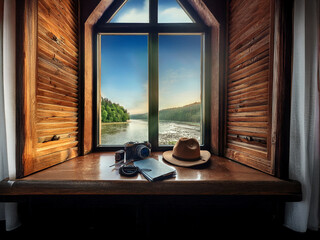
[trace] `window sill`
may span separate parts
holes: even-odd
[[[217,196],[268,196],[280,198],[286,201],[301,201],[301,187],[299,182],[282,180],[234,162],[222,157],[212,156],[209,162],[204,167],[190,168],[176,167],[177,173],[177,177],[156,182],[149,182],[140,174],[134,177],[123,177],[112,167],[108,167],[114,163],[114,152],[107,153],[94,153],[72,159],[68,161],[54,166],[21,179],[9,180],[3,180],[0,184],[0,195],[7,196],[54,195],[167,195],[173,195],[177,196],[188,195]],[[155,152],[152,156],[162,161],[162,152]]]

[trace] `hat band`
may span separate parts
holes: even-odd
[[[190,161],[194,161],[202,159],[201,158],[201,156],[200,156],[197,158],[191,159],[179,157],[173,154],[172,155],[173,157],[179,159],[179,160]]]

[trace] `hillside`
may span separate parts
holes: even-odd
[[[104,122],[125,122],[129,119],[129,115],[126,109],[122,106],[116,103],[111,102],[111,101],[106,98],[101,98],[101,121]]]
[[[159,120],[183,121],[186,122],[200,122],[200,102],[196,102],[191,104],[187,105],[181,107],[164,109],[159,111]],[[147,113],[143,114],[139,114],[131,115],[130,116],[131,119],[147,119]]]

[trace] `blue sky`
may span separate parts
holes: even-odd
[[[132,114],[147,112],[148,108],[148,35],[103,35],[101,38],[101,95],[125,107]],[[159,35],[159,109],[162,109],[181,106],[200,101],[200,75],[201,63],[200,59],[201,39],[201,35]]]
[[[125,107],[131,114],[144,113],[148,112],[148,35],[101,35],[101,95]],[[200,101],[201,43],[201,35],[159,35],[159,109],[162,109],[181,106]],[[149,5],[145,0],[129,0],[126,4],[127,10],[123,7],[123,12],[119,11],[117,15],[130,20],[130,14],[134,13],[135,19],[143,19],[143,14],[139,15],[139,11]],[[178,16],[179,11],[183,11],[174,0],[159,0],[159,12],[165,12],[167,9],[170,14],[163,20],[174,21],[168,17],[171,14]],[[174,9],[178,9],[175,13]]]
[[[112,23],[119,22],[127,22],[125,23],[134,22],[145,23],[149,21],[149,0],[128,0],[125,4],[111,20]],[[160,23],[175,22],[193,22],[182,9],[179,5],[176,0],[158,0],[158,15]]]
[[[200,101],[200,89],[201,83],[200,79],[201,71],[201,35],[160,35],[159,38],[159,109],[162,109],[186,105],[191,103]]]
[[[144,113],[148,111],[148,42],[148,35],[103,35],[101,38],[101,95],[125,107],[131,114],[140,113]]]

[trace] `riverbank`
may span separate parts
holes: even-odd
[[[126,124],[130,123],[130,120],[125,121],[127,122],[101,122],[102,125],[107,125],[122,124]]]
[[[201,103],[199,102],[195,102],[181,107],[162,109],[159,112],[159,120],[170,121],[186,122],[191,123],[189,122],[199,123],[201,119]],[[132,119],[137,119],[144,120],[148,119],[148,114],[146,113],[142,113],[144,114],[136,114],[130,115],[131,120]]]

